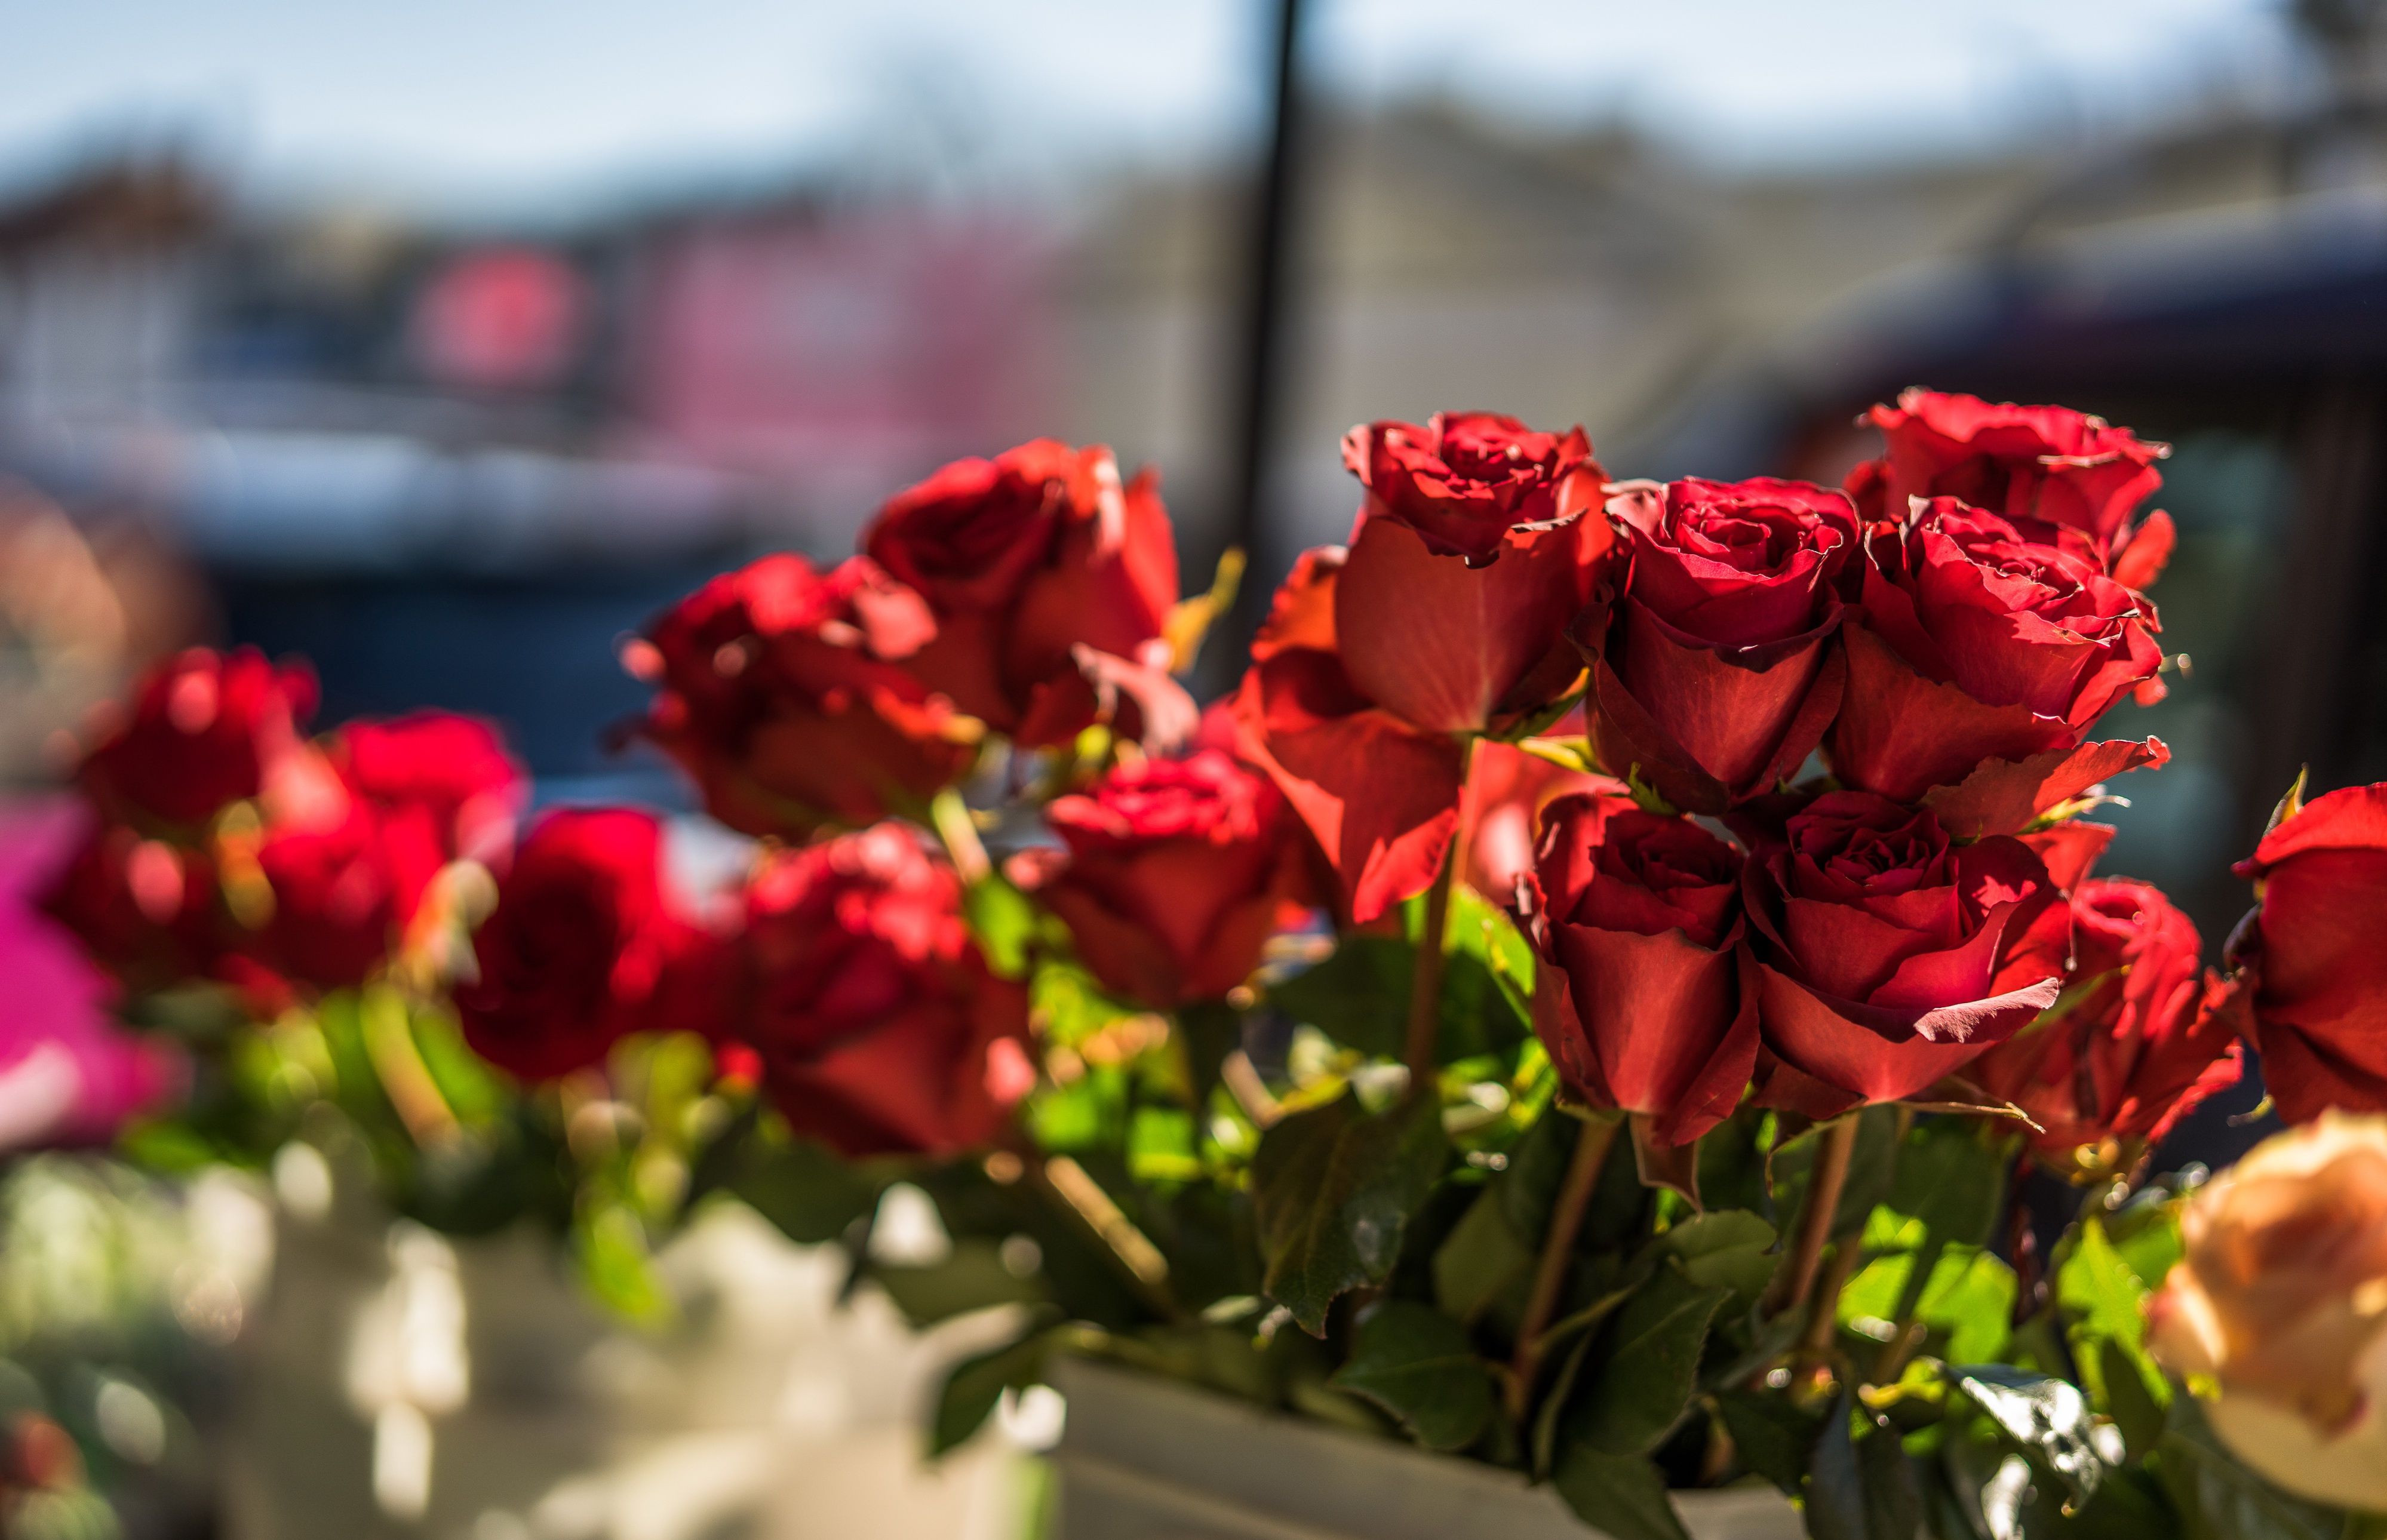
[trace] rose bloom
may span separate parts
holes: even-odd
[[[439,711],[422,711],[386,722],[353,721],[341,725],[329,750],[334,764],[352,793],[383,810],[419,806],[428,813],[444,855],[500,866],[512,842],[515,823],[528,796],[527,777],[492,723]]]
[[[2130,523],[2139,506],[2162,485],[2154,462],[2169,454],[2168,446],[2143,441],[2092,416],[2059,407],[1997,405],[1969,396],[1909,389],[1895,407],[1876,405],[1863,420],[1883,429],[1886,453],[1851,473],[1848,485],[1869,518],[1904,519],[1910,499],[1950,497],[2014,520],[2035,520],[2079,531],[2124,587],[2141,589],[2153,583],[2168,559],[2176,536],[2171,519],[2159,510],[2135,527]]]
[[[1933,805],[1960,835],[2014,832],[2037,814],[2125,769],[2169,757],[2159,742],[2081,744],[2108,707],[2154,675],[2162,660],[2143,601],[2104,574],[2076,534],[2043,524],[2024,524],[1940,498],[1920,508],[1906,525],[1874,536],[1863,577],[1863,618],[1845,625],[1849,684],[1827,746],[1835,772],[1843,782],[1911,802],[1943,786]]]
[[[936,618],[937,632],[909,663],[915,674],[966,713],[1030,747],[1066,742],[1102,715],[1104,681],[1130,674],[1139,692],[1164,691],[1169,659],[1163,628],[1179,595],[1173,534],[1151,469],[1124,486],[1112,451],[1038,439],[990,459],[958,460],[890,500],[863,535],[863,548],[882,568],[923,595]],[[1132,737],[1143,731],[1143,711],[1130,709],[1113,723]],[[1105,669],[1103,658],[1130,666]],[[1126,706],[1144,706],[1132,691]]]
[[[1745,868],[1745,890],[1758,977],[1760,1021],[1767,1054],[1759,1070],[1761,1103],[1821,1119],[1861,1105],[1911,1098],[1956,1072],[2030,1021],[2059,996],[2067,927],[2045,867],[2029,847],[2007,836],[1955,845],[1933,815],[1863,791],[1837,791],[1819,796],[1786,819],[1778,834],[1762,839]]]
[[[1112,991],[1157,1009],[1221,996],[1249,977],[1269,935],[1300,923],[1309,912],[1308,851],[1297,819],[1269,779],[1213,747],[1181,760],[1152,758],[1116,766],[1082,792],[1057,798],[1044,814],[1067,848],[1062,861],[1043,863],[1033,883],[1038,894],[1069,927],[1082,962]]]
[[[293,746],[318,701],[313,674],[303,663],[272,664],[254,649],[243,648],[225,654],[193,648],[153,668],[134,685],[130,712],[100,737],[82,760],[77,776],[89,797],[110,817],[155,832],[159,824],[193,833],[227,804],[260,794],[273,757]]]
[[[2243,989],[2251,995],[2254,1045],[2261,1055],[2264,1081],[2284,1119],[2303,1123],[2330,1106],[2365,1111],[2387,1110],[2387,782],[2340,789],[2313,800],[2272,828],[2236,873],[2256,884],[2258,905],[2231,940],[2232,959],[2243,966]]]
[[[1846,669],[1832,641],[1843,609],[1833,584],[1858,545],[1855,513],[1845,494],[1800,483],[1765,478],[1732,484],[1695,480],[1626,486],[1607,506],[1624,539],[1627,561],[1621,593],[1588,614],[1575,632],[1594,662],[1591,704],[1594,734],[1601,762],[1621,773],[1629,768],[1675,806],[1709,813],[1768,790],[1793,773],[1818,744],[1838,708]]]
[[[1340,547],[1306,551],[1280,589],[1251,647],[1252,661],[1232,701],[1239,755],[1267,771],[1301,817],[1338,879],[1340,906],[1357,924],[1373,920],[1393,905],[1432,885],[1459,823],[1462,787],[1460,745],[1449,735],[1421,731],[1355,688],[1337,643],[1337,592],[1346,554]]]
[[[1741,852],[1686,818],[1653,815],[1615,796],[1575,795],[1551,804],[1536,871],[1534,933],[1549,973],[1537,992],[1537,1028],[1572,1093],[1592,1105],[1622,1108],[1647,1121],[1649,1140],[1668,1147],[1690,1143],[1731,1114],[1749,1080],[1759,1047],[1756,980],[1742,947]]]
[[[1505,906],[1515,903],[1519,879],[1534,872],[1545,812],[1558,800],[1579,792],[1625,797],[1626,785],[1609,776],[1568,768],[1514,745],[1480,738],[1472,748],[1458,837],[1465,864],[1462,875],[1473,890]],[[1579,736],[1583,730],[1580,715],[1554,726],[1553,737]]]
[[[335,823],[270,826],[252,848],[254,867],[271,896],[257,904],[258,913],[240,920],[256,933],[240,933],[232,949],[285,980],[330,990],[360,984],[398,949],[447,856],[434,812],[420,803],[380,809],[360,798],[352,801]],[[237,854],[225,851],[227,876],[236,876]]]
[[[1513,419],[1484,413],[1443,413],[1424,426],[1384,421],[1354,428],[1344,440],[1344,461],[1367,489],[1349,552],[1333,593],[1334,621],[1347,679],[1359,694],[1425,732],[1473,732],[1561,696],[1582,671],[1581,660],[1564,638],[1564,627],[1590,599],[1613,536],[1598,514],[1606,477],[1580,427],[1561,435],[1534,432]]]
[[[37,900],[39,907],[73,935],[95,963],[133,992],[154,991],[213,973],[222,953],[215,866],[202,852],[144,838],[128,826],[94,821]]]
[[[676,907],[664,883],[663,827],[654,814],[633,809],[596,808],[551,811],[534,824],[499,884],[496,908],[473,939],[478,976],[453,991],[466,1040],[480,1056],[523,1079],[547,1079],[600,1062],[613,1043],[631,1031],[718,1031],[722,986],[722,944]]]
[[[2084,881],[2071,895],[2074,951],[2056,1019],[1998,1045],[1976,1061],[1966,1074],[1990,1094],[2020,1106],[2044,1130],[2030,1136],[2033,1150],[2060,1175],[2126,1169],[2207,1096],[2238,1081],[2242,1067],[2236,1034],[2220,1005],[2225,986],[2201,964],[2201,939],[2191,922],[2152,885],[2125,877]]]
[[[2272,1137],[2193,1195],[2181,1217],[2185,1253],[2149,1304],[2149,1347],[2165,1366],[2181,1375],[2211,1377],[2220,1393],[2205,1408],[2215,1433],[2234,1455],[2280,1486],[2311,1500],[2363,1510],[2387,1510],[2387,1119],[2328,1113],[2313,1124]]]
[[[654,624],[647,642],[628,655],[633,667],[661,685],[644,730],[696,778],[712,815],[744,833],[802,838],[824,823],[867,824],[899,809],[917,810],[940,789],[967,774],[981,729],[906,667],[938,632],[925,601],[865,558],[852,558],[824,574],[798,556],[779,553],[714,579]]]
[[[822,1140],[848,1156],[900,1153],[946,1154],[985,1143],[998,1132],[1010,1107],[1033,1086],[1024,985],[993,977],[962,920],[960,879],[900,825],[888,824],[802,849],[777,852],[748,886],[746,948],[755,992],[753,1010],[737,1033],[761,1054],[768,1093],[797,1132]]]

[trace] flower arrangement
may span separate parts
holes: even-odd
[[[597,1293],[631,1315],[665,1309],[640,1259],[694,1204],[732,1193],[800,1241],[837,1243],[917,1320],[1019,1305],[1022,1333],[952,1371],[929,1439],[949,1448],[1059,1353],[1087,1354],[1547,1481],[1575,1511],[1626,1540],[1680,1536],[1669,1491],[1765,1481],[1800,1503],[1814,1535],[2330,1535],[2387,1502],[2379,1476],[2387,1152],[2386,994],[2387,787],[2289,802],[2248,865],[2262,904],[2215,969],[2191,923],[2149,884],[2091,873],[2113,831],[2088,820],[2109,776],[2168,758],[2160,740],[2091,737],[2120,702],[2162,697],[2160,447],[2081,414],[1915,391],[1871,413],[1886,449],[1837,489],[1782,480],[1611,482],[1586,439],[1477,412],[1357,427],[1343,446],[1363,499],[1349,544],[1307,551],[1274,597],[1232,695],[1201,711],[1176,680],[1233,595],[1240,558],[1186,600],[1156,476],[1050,440],[954,464],[892,499],[838,566],[774,554],[707,583],[623,650],[655,695],[640,726],[754,852],[725,890],[676,891],[662,824],[628,809],[524,811],[524,782],[486,725],[432,713],[308,737],[309,676],[247,653],[186,653],[154,675],[82,761],[94,830],[48,902],[125,986],[127,1016],[193,1048],[187,1108],[129,1137],[154,1160],[259,1159],[333,1121],[362,1140],[399,1210],[463,1232],[537,1217],[559,1229]],[[2242,1038],[2295,1130],[2220,1181],[2149,1169],[2166,1131],[2240,1072]],[[953,1243],[935,1263],[869,1244],[882,1195],[902,1182],[931,1198]],[[2080,1212],[2044,1255],[2015,1218],[2014,1178],[2032,1164],[2082,1188]]]

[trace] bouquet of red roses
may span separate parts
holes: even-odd
[[[1240,559],[1186,600],[1156,476],[1050,440],[954,464],[891,499],[840,564],[771,554],[690,594],[623,652],[655,695],[638,730],[687,771],[711,816],[755,841],[739,879],[710,893],[678,890],[662,822],[632,809],[524,811],[522,780],[486,726],[433,714],[305,737],[309,679],[249,654],[188,654],[155,675],[82,762],[95,827],[51,903],[128,987],[129,1015],[196,1043],[204,1071],[189,1111],[134,1138],[151,1155],[261,1158],[326,1103],[364,1135],[400,1208],[454,1229],[543,1215],[569,1230],[601,1291],[637,1308],[636,1255],[695,1203],[735,1193],[802,1242],[832,1242],[920,1321],[993,1303],[1026,1306],[1017,1341],[954,1370],[932,1432],[948,1447],[1062,1351],[1094,1355],[1527,1474],[1620,1536],[1679,1535],[1668,1491],[1763,1480],[1800,1501],[1815,1535],[2291,1534],[2299,1507],[2240,1466],[2148,1348],[2142,1304],[2180,1256],[2188,1177],[2149,1174],[2164,1134],[2258,1048],[2283,1115],[2387,1107],[2387,1039],[2373,1019],[2387,837],[2379,788],[2291,806],[2254,860],[2262,917],[2213,969],[2190,922],[2149,884],[2091,873],[2113,831],[2088,821],[2111,776],[2168,758],[2160,740],[2094,736],[2115,707],[2165,692],[2154,584],[2173,544],[2153,445],[2082,414],[1915,392],[1871,412],[1887,448],[1838,489],[1783,480],[1611,482],[1586,439],[1476,412],[1354,428],[1343,454],[1364,491],[1348,545],[1307,551],[1272,600],[1237,689],[1203,712],[1177,681],[1231,597]],[[870,1246],[881,1195],[901,1182],[932,1198],[952,1244],[934,1265]],[[2027,1162],[2079,1184],[2090,1201],[2043,1256],[2011,1191]],[[2339,1430],[2383,1414],[2332,1401]]]

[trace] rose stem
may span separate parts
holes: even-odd
[[[385,983],[366,984],[359,997],[360,1032],[368,1060],[399,1117],[417,1147],[427,1148],[445,1143],[459,1132],[459,1120],[442,1094],[413,1039],[405,998]]]
[[[1525,1417],[1543,1347],[1541,1337],[1560,1299],[1575,1241],[1617,1130],[1618,1119],[1609,1117],[1584,1118],[1572,1158],[1549,1221],[1510,1366],[1507,1393],[1508,1408],[1512,1420],[1522,1425]],[[1554,1110],[1544,1116],[1568,1116]]]
[[[1442,865],[1427,895],[1423,928],[1414,964],[1412,989],[1404,1057],[1408,1072],[1408,1094],[1413,1098],[1434,1088],[1440,992],[1445,966],[1445,942],[1452,887],[1464,862],[1463,840],[1468,783],[1476,740],[1470,738],[1460,752],[1460,818],[1446,849]]]
[[[1778,1315],[1802,1302],[1812,1288],[1824,1247],[1828,1240],[1850,1163],[1858,1130],[1858,1119],[1851,1115],[1823,1128],[1806,1199],[1800,1213],[1789,1250],[1768,1294],[1769,1314]]]

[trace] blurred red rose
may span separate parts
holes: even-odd
[[[2162,486],[2154,462],[2169,454],[2168,446],[2144,441],[2095,417],[2059,407],[1993,404],[1970,396],[1908,389],[1894,407],[1876,405],[1864,420],[1884,430],[1886,453],[1850,474],[1849,485],[1869,517],[1903,521],[1911,499],[1949,497],[2014,520],[2036,520],[2080,531],[2123,586],[2142,590],[2154,580],[2168,559],[2176,535],[2169,516],[2158,510],[2134,528],[2130,522],[2141,503]]]
[[[2252,1043],[2260,1054],[2263,1079],[2282,1117],[2292,1123],[2310,1121],[2330,1106],[2361,1112],[2387,1111],[2387,783],[2342,789],[2315,799],[2273,827],[2235,872],[2256,884],[2257,907],[2231,939],[2232,962],[2242,965],[2242,991],[2252,1000]]]
[[[478,978],[458,985],[454,994],[467,1042],[485,1059],[524,1079],[545,1079],[600,1062],[613,1042],[631,1031],[719,1031],[721,943],[676,910],[664,887],[663,827],[654,814],[632,809],[600,808],[553,811],[534,823],[499,885],[497,907],[474,938]]]
[[[2082,743],[2112,703],[2154,675],[2162,659],[2141,600],[2102,573],[2077,532],[2006,519],[1940,498],[1918,509],[1913,522],[1873,536],[1863,580],[1863,614],[1844,626],[1850,677],[1827,751],[1839,780],[1901,801],[1928,800],[1950,830],[1963,836],[2016,831],[2037,814],[2121,771],[2169,758],[2160,741]]]
[[[1584,617],[1575,633],[1593,661],[1592,723],[1599,758],[1621,774],[1628,768],[1675,806],[1708,813],[1766,791],[1794,773],[1821,740],[1839,704],[1847,668],[1832,642],[1843,608],[1833,585],[1859,544],[1855,513],[1844,493],[1768,478],[1728,484],[1694,480],[1629,486],[1609,503],[1609,514],[1626,537],[1629,561],[1619,594]]]
[[[1464,878],[1477,892],[1504,906],[1514,903],[1518,879],[1534,871],[1545,810],[1560,799],[1578,792],[1625,796],[1626,786],[1610,776],[1571,769],[1519,747],[1487,738],[1476,741],[1470,763],[1458,837],[1465,860]],[[1563,738],[1582,732],[1580,716],[1554,726],[1552,736]]]
[[[154,667],[134,685],[130,713],[102,735],[82,760],[78,777],[86,792],[109,818],[157,832],[160,824],[194,833],[225,805],[261,793],[274,756],[295,746],[318,701],[314,676],[304,663],[272,664],[255,649],[242,648],[226,654],[192,648]]]
[[[528,795],[527,778],[492,723],[439,711],[423,711],[385,722],[357,720],[340,726],[329,752],[352,792],[385,812],[419,805],[430,814],[443,855],[500,865],[512,841],[515,824]]]
[[[2238,1081],[2242,1067],[2235,1031],[2216,1008],[2225,986],[2201,965],[2201,940],[2192,923],[2153,885],[2124,877],[2082,882],[2070,900],[2075,950],[2056,1019],[1993,1047],[1969,1068],[1966,1076],[1989,1093],[2021,1107],[2044,1131],[2031,1136],[2031,1145],[2063,1174],[2078,1174],[2075,1152],[2100,1147],[2110,1164],[2114,1142],[2150,1147],[2208,1095]]]
[[[1024,985],[993,977],[962,920],[960,879],[901,826],[888,824],[805,848],[774,852],[748,888],[747,948],[756,979],[754,1011],[739,1032],[761,1054],[768,1092],[797,1131],[821,1139],[849,1156],[895,1153],[945,1154],[984,1143],[998,1132],[1008,1108],[1033,1085]]]
[[[1249,977],[1269,935],[1303,921],[1310,907],[1307,843],[1296,817],[1270,779],[1215,748],[1204,748],[1185,759],[1150,758],[1116,766],[1081,793],[1056,798],[1044,814],[1067,850],[1063,860],[1033,863],[1035,891],[1070,928],[1080,958],[1106,988],[1156,1009],[1221,996]]]
[[[94,821],[37,901],[39,907],[72,933],[94,961],[131,991],[153,991],[211,974],[221,954],[216,871],[204,853],[158,840],[145,840],[130,827]]]
[[[1337,608],[1333,600],[1346,553],[1332,546],[1305,552],[1275,597],[1269,615],[1258,632],[1233,707],[1242,757],[1266,769],[1302,818],[1340,879],[1342,905],[1354,921],[1364,924],[1433,882],[1459,821],[1463,755],[1459,742],[1446,734],[1422,732],[1354,688],[1336,644]]]
[[[1179,596],[1173,534],[1151,469],[1123,487],[1116,460],[1106,447],[1076,448],[1040,438],[990,460],[958,460],[890,500],[863,536],[863,548],[879,565],[923,595],[936,616],[937,633],[910,662],[913,671],[963,711],[1030,747],[1065,742],[1104,714],[1105,694],[1126,677],[1133,685],[1113,722],[1130,737],[1158,730],[1149,695],[1177,693],[1163,627]],[[1172,697],[1162,709],[1174,722],[1181,703]],[[1191,730],[1190,701],[1182,722],[1175,730]],[[1105,657],[1129,666],[1103,668]]]
[[[1650,1138],[1668,1147],[1689,1143],[1731,1114],[1751,1078],[1759,1045],[1755,977],[1742,946],[1741,852],[1686,818],[1653,815],[1615,796],[1575,795],[1551,804],[1536,870],[1536,939],[1550,975],[1542,981],[1537,1027],[1570,1091],[1592,1105],[1618,1107],[1648,1119]]]
[[[1956,1071],[2031,1020],[2060,994],[2065,926],[2036,924],[2061,900],[2038,855],[2018,840],[2000,836],[1957,846],[1931,814],[1863,791],[1834,791],[1815,799],[1786,820],[1778,838],[1762,841],[1744,873],[1765,1054],[1759,1070],[1761,1102],[1821,1119],[1863,1105],[1910,1098]]]
[[[867,824],[900,809],[918,810],[935,792],[966,774],[976,757],[979,726],[907,669],[938,630],[924,600],[865,558],[852,558],[822,574],[798,555],[777,554],[713,579],[652,625],[648,650],[633,650],[630,662],[661,685],[644,730],[697,779],[712,814],[746,834],[803,837],[823,823]]]
[[[1424,426],[1386,421],[1355,427],[1344,439],[1344,461],[1368,489],[1333,599],[1334,623],[1348,679],[1360,695],[1429,733],[1480,731],[1500,717],[1535,710],[1565,692],[1583,668],[1563,630],[1589,600],[1613,535],[1598,513],[1606,478],[1580,428],[1557,435],[1534,432],[1513,419],[1482,413],[1445,413]]]
[[[240,935],[233,949],[284,979],[331,989],[359,985],[400,945],[432,880],[448,859],[435,815],[427,806],[410,803],[385,810],[356,798],[337,823],[268,827],[254,847],[255,867],[272,895],[250,923],[256,933]],[[233,875],[235,857],[226,852],[226,875]]]

